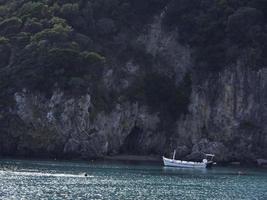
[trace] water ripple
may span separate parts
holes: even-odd
[[[227,200],[236,199],[245,200],[256,199],[263,200],[267,199],[267,171],[258,169],[220,168],[215,168],[211,170],[197,171],[199,170],[166,169],[161,166],[149,165],[135,165],[91,163],[36,161],[29,161],[5,160],[0,162],[0,199],[8,200],[27,199],[53,199],[57,200],[66,199],[164,199],[192,199],[201,200],[207,199],[211,200],[216,199]],[[247,175],[241,176],[237,175],[239,170],[245,171]],[[83,175],[88,174],[87,178]]]

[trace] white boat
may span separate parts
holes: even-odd
[[[174,151],[173,158],[171,159],[167,158],[163,156],[163,161],[165,166],[171,167],[188,168],[204,168],[211,167],[213,163],[214,154],[205,154],[206,156],[206,158],[201,162],[184,161],[180,160],[175,160],[175,157],[176,151]]]

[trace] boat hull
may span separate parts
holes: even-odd
[[[170,159],[163,157],[163,161],[165,166],[171,167],[186,168],[207,168],[208,164],[209,163],[199,162],[192,162],[177,160]]]

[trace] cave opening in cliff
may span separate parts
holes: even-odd
[[[141,154],[140,141],[142,136],[143,130],[140,128],[135,126],[130,133],[126,138],[123,145],[122,146],[120,150],[120,153],[125,154]]]

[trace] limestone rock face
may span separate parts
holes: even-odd
[[[166,32],[162,27],[162,20],[164,11],[160,16],[156,16],[153,23],[148,26],[148,31],[144,34],[140,35],[137,40],[138,42],[143,43],[145,47],[147,52],[151,54],[154,58],[162,60],[158,65],[154,66],[159,72],[169,76],[175,75],[177,83],[178,83],[182,80],[184,76],[192,67],[191,52],[190,47],[182,45],[177,42],[177,31]]]
[[[195,144],[192,149],[192,153],[186,157],[190,160],[196,160],[203,157],[206,152],[212,152],[215,156],[216,154],[216,160],[223,161],[228,159],[228,154],[227,149],[222,142],[210,142],[206,139],[202,139],[198,142],[200,143]],[[202,156],[199,156],[200,155]]]
[[[246,64],[245,59],[240,58],[238,62],[231,66],[226,66],[219,74],[202,78],[192,68],[191,48],[177,43],[177,33],[164,31],[161,24],[162,15],[156,17],[153,23],[147,26],[141,34],[137,36],[135,42],[140,43],[144,46],[144,50],[156,61],[153,69],[167,76],[174,77],[178,87],[187,72],[191,72],[192,90],[187,113],[172,121],[163,117],[160,112],[151,111],[148,105],[121,99],[117,100],[109,111],[97,111],[92,101],[93,97],[90,93],[82,95],[67,94],[57,88],[50,97],[26,88],[22,91],[14,91],[11,96],[12,105],[0,108],[0,155],[10,155],[56,157],[100,158],[106,155],[127,154],[143,154],[169,155],[176,149],[176,158],[183,159],[198,160],[205,153],[212,153],[216,155],[217,161],[253,161],[258,158],[266,159],[267,153],[267,69],[251,70]],[[123,68],[125,73],[123,77],[119,76],[114,69],[106,70],[102,81],[108,89],[112,89],[119,93],[132,85],[135,78],[142,75],[142,67],[130,58]]]
[[[245,63],[241,61],[234,66],[225,69],[216,79],[210,78],[200,84],[194,84],[191,99],[191,103],[189,109],[189,113],[181,118],[177,123],[177,130],[176,135],[177,141],[176,145],[182,145],[185,143],[192,147],[192,152],[204,151],[206,153],[213,153],[217,154],[217,159],[221,161],[228,160],[253,160],[258,157],[266,157],[267,153],[266,142],[267,141],[266,126],[267,119],[266,112],[267,107],[265,102],[267,95],[267,90],[266,86],[267,80],[267,71],[264,69],[257,71],[252,71],[247,68]]]
[[[41,151],[53,154],[55,151],[63,155],[74,155],[86,158],[99,157],[109,154],[115,154],[119,152],[126,139],[131,133],[134,127],[138,127],[144,134],[139,140],[140,145],[146,143],[142,148],[148,151],[157,147],[154,143],[161,143],[149,139],[157,128],[159,121],[158,115],[152,115],[147,112],[145,107],[141,107],[137,104],[131,104],[126,102],[122,104],[117,104],[113,111],[109,113],[99,112],[93,120],[92,117],[92,109],[91,98],[89,94],[78,97],[67,97],[63,92],[55,91],[51,98],[47,99],[39,94],[33,94],[25,90],[25,91],[16,93],[14,97],[16,101],[16,108],[14,111],[23,122],[23,127],[30,127],[28,131],[21,133],[24,137],[20,137],[17,143],[17,148],[23,150],[20,154],[26,154],[33,152],[37,154]]]

